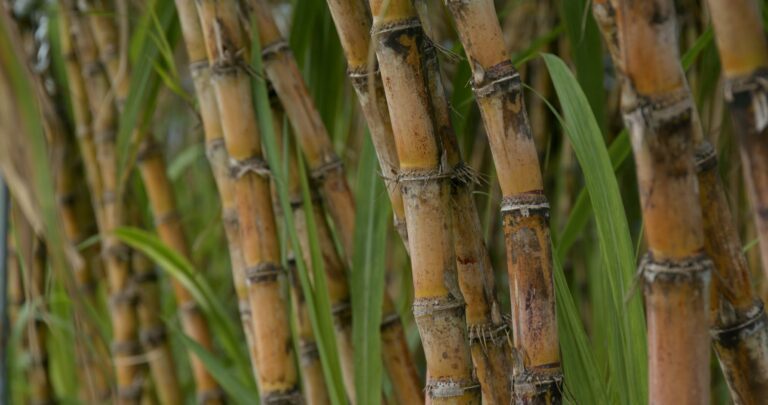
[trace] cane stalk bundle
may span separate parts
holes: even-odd
[[[471,68],[473,88],[485,126],[504,199],[501,206],[507,249],[507,262],[512,302],[512,323],[515,358],[513,372],[513,389],[516,402],[558,402],[561,396],[560,387],[562,379],[555,312],[551,249],[548,223],[549,205],[543,191],[543,184],[536,148],[523,101],[522,87],[519,75],[510,62],[493,2],[488,0],[470,2],[449,0],[447,4],[453,16]]]
[[[347,258],[351,258],[354,244],[354,221],[355,211],[354,202],[340,158],[336,155],[326,129],[310,95],[287,43],[281,36],[267,3],[262,0],[252,0],[252,4],[257,21],[265,70],[288,116],[308,164],[312,178],[319,187],[325,206],[338,230]],[[417,378],[410,354],[407,349],[401,321],[395,312],[389,296],[385,294],[382,328],[382,340],[388,343],[382,346],[385,366],[393,383],[396,396],[402,401],[410,403],[420,397]],[[351,372],[348,368],[345,373],[348,391],[352,393]],[[398,229],[403,234],[401,221]],[[389,160],[395,156],[389,155]]]
[[[758,236],[764,274],[768,275],[768,140],[766,136],[768,125],[768,87],[765,82],[768,77],[768,45],[763,28],[759,4],[752,0],[739,0],[731,1],[709,0],[708,4],[711,10],[712,21],[725,79],[725,95],[728,102],[739,142],[746,186],[751,203]]]
[[[172,188],[161,152],[151,135],[136,134],[138,138],[143,139],[140,152],[137,158],[141,177],[144,183],[155,220],[155,226],[163,242],[171,248],[185,257],[190,257],[186,236],[182,227]],[[99,2],[90,8],[93,13],[100,11],[99,15],[92,14],[89,18],[101,59],[116,97],[117,108],[120,112],[128,95],[130,79],[130,70],[126,63],[119,58],[118,34],[114,19],[105,14],[104,5]],[[180,282],[174,281],[173,286],[184,333],[208,351],[212,351],[213,343],[208,324],[201,310],[189,292]],[[223,393],[202,362],[194,353],[190,352],[192,366],[198,400],[202,403],[219,403],[223,401]],[[150,338],[146,343],[153,343]]]
[[[642,264],[645,289],[649,350],[649,401],[655,403],[707,403],[709,398],[708,346],[709,342],[707,312],[711,263],[704,253],[703,224],[694,162],[695,112],[679,58],[675,26],[675,11],[671,1],[659,0],[648,2],[628,0],[618,2],[615,8],[617,48],[626,91],[622,95],[622,111],[633,143],[645,230],[649,251]]]
[[[715,276],[712,280],[710,302],[711,333],[715,349],[732,396],[739,403],[757,403],[767,395],[768,376],[760,370],[768,370],[768,325],[761,300],[754,295],[748,266],[741,250],[742,245],[732,217],[725,192],[717,170],[717,157],[712,146],[703,137],[695,115],[693,139],[696,144],[696,166],[703,220],[705,249],[714,264]],[[618,70],[622,75],[614,5],[608,0],[600,0],[593,4],[595,15]],[[633,90],[625,86],[625,93]]]
[[[472,372],[472,366],[464,315],[464,304],[456,273],[456,259],[452,236],[452,214],[450,201],[452,169],[449,165],[441,136],[432,115],[430,88],[422,54],[425,39],[411,1],[372,2],[373,34],[382,77],[400,166],[398,178],[403,196],[411,257],[415,298],[413,309],[427,360],[427,399],[433,403],[479,403],[480,393]]]
[[[253,324],[254,343],[256,347],[259,387],[263,402],[297,403],[301,401],[289,327],[286,314],[286,303],[278,285],[285,272],[280,263],[280,252],[270,190],[269,169],[263,157],[246,60],[243,55],[247,44],[239,22],[237,3],[231,0],[216,1],[202,0],[197,3],[209,62],[212,66],[211,77],[219,111],[226,148],[230,159],[230,168],[233,172],[242,246]]]
[[[195,4],[191,1],[177,0],[176,5],[189,62],[189,67],[199,104],[205,139],[206,153],[218,191],[222,207],[222,219],[230,255],[232,278],[238,300],[238,306],[243,330],[246,337],[252,366],[256,375],[256,355],[251,324],[251,315],[246,282],[234,186],[234,180],[228,167],[228,158],[223,136],[218,107],[211,81],[211,71],[206,52],[203,34]]]
[[[116,111],[112,105],[109,84],[102,71],[102,66],[98,59],[98,53],[91,32],[83,17],[76,11],[72,2],[63,2],[63,8],[68,18],[64,28],[72,39],[80,64],[82,79],[86,84],[83,98],[87,98],[92,116],[92,126],[93,146],[87,135],[78,137],[86,165],[99,231],[102,236],[102,251],[107,274],[113,332],[112,351],[116,373],[118,402],[135,402],[141,398],[143,389],[142,366],[131,358],[141,353],[141,346],[138,337],[138,321],[135,309],[137,297],[133,282],[128,249],[111,232],[123,223],[123,215],[118,203],[117,189],[115,137],[116,133]],[[71,76],[76,73],[70,68],[68,72]],[[73,76],[73,82],[79,80]]]

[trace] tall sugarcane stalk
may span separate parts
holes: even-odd
[[[319,187],[324,204],[338,231],[347,259],[351,259],[354,246],[354,219],[355,213],[354,200],[348,184],[341,160],[334,151],[330,138],[318,112],[287,43],[280,34],[268,4],[262,0],[252,0],[251,4],[256,18],[265,70],[284,108],[308,164],[312,179]],[[400,400],[411,403],[420,397],[419,381],[406,343],[402,325],[389,296],[385,293],[382,329],[382,339],[390,343],[382,346],[383,360],[393,384],[394,391]]]
[[[728,102],[739,142],[744,175],[758,236],[764,274],[768,275],[768,138],[768,84],[768,43],[765,34],[758,2],[753,0],[736,0],[732,1],[710,0],[708,2],[725,80],[725,97]]]
[[[768,395],[768,325],[761,300],[755,296],[746,259],[741,250],[741,243],[717,169],[717,157],[713,147],[702,136],[700,123],[694,122],[695,129],[693,136],[696,147],[696,165],[702,211],[706,253],[714,263],[715,276],[712,280],[710,300],[710,332],[713,338],[713,344],[734,401],[745,404],[757,404]],[[619,51],[614,5],[608,0],[598,0],[593,3],[594,14],[605,39],[619,75],[623,75]],[[624,91],[633,91],[626,85]]]
[[[352,333],[350,295],[345,265],[338,253],[318,195],[313,195],[310,210],[304,206],[296,154],[292,154],[290,161],[289,190],[294,216],[294,222],[301,246],[301,254],[305,263],[312,263],[311,237],[308,217],[312,215],[316,228],[316,236],[324,270],[334,324],[334,329],[344,385],[350,402],[355,403],[354,362],[352,339]]]
[[[298,339],[299,362],[301,370],[301,378],[304,397],[306,403],[319,405],[330,404],[331,400],[326,382],[316,338],[297,267],[297,257],[293,247],[289,246],[286,253],[286,263],[291,286],[292,314],[295,329]],[[294,216],[294,225],[300,241],[300,257],[307,263],[311,264],[312,260],[301,249],[308,244],[308,238],[303,207],[303,198],[299,182],[295,151],[288,150],[287,168],[292,211]],[[285,151],[284,132],[284,111],[270,85],[268,91],[272,115],[277,150]],[[272,196],[278,223],[283,223],[283,213],[276,187],[273,181]],[[298,188],[298,195],[292,191]]]
[[[228,167],[228,158],[223,136],[218,107],[211,81],[211,71],[206,52],[202,28],[194,2],[183,0],[177,0],[176,5],[189,62],[189,66],[199,105],[205,139],[206,153],[218,191],[222,207],[222,219],[230,255],[232,278],[237,298],[241,322],[249,349],[250,360],[253,367],[254,376],[258,375],[256,368],[256,355],[251,324],[251,315],[245,273],[234,186],[234,179]]]
[[[439,134],[444,155],[452,171],[451,187],[452,227],[459,285],[466,304],[465,312],[474,369],[480,384],[484,403],[509,404],[512,399],[512,386],[509,376],[512,371],[508,324],[502,318],[495,294],[494,271],[484,241],[480,219],[471,193],[477,177],[470,167],[463,161],[451,120],[448,102],[442,82],[436,49],[429,41],[423,41],[422,53],[431,98],[434,121]]]
[[[188,243],[178,213],[171,183],[168,177],[161,151],[151,135],[143,135],[136,133],[137,137],[143,140],[137,160],[142,179],[145,186],[155,221],[155,226],[162,241],[172,249],[185,257],[190,258]],[[93,13],[89,18],[101,59],[116,97],[117,106],[120,112],[128,95],[130,79],[130,68],[119,57],[119,50],[117,28],[113,18],[104,14],[103,4],[97,0],[92,7],[92,12],[102,12],[97,15]],[[183,332],[208,351],[213,350],[213,340],[207,322],[202,311],[188,290],[178,281],[174,280],[173,288],[180,314]],[[208,371],[197,355],[189,351],[198,402],[211,404],[222,403],[224,395],[217,382]]]
[[[616,2],[616,34],[620,68],[624,76],[624,91],[622,95],[622,111],[633,143],[648,252],[641,265],[644,284],[649,347],[649,402],[654,403],[707,403],[709,399],[709,343],[708,326],[709,283],[712,264],[704,252],[705,241],[694,159],[694,139],[698,130],[693,103],[679,59],[673,2],[666,0],[643,1],[625,0]]]
[[[414,8],[408,0],[386,2],[372,1],[370,5],[373,16],[373,34],[400,165],[398,179],[403,196],[412,267],[415,298],[413,308],[427,362],[427,399],[432,403],[474,403],[480,400],[479,386],[474,379],[465,321],[463,297],[459,288],[456,271],[456,260],[452,235],[452,212],[450,202],[452,172],[439,130],[432,114],[431,95],[425,64],[422,55],[425,40]]]
[[[247,42],[240,27],[237,3],[232,0],[199,0],[197,4],[209,62],[212,66],[211,77],[218,107],[226,146],[234,179],[241,238],[252,318],[258,370],[257,378],[263,402],[301,403],[290,332],[286,314],[286,304],[279,287],[280,279],[284,277],[285,270],[282,266],[269,182],[269,169],[263,157],[247,66],[245,57]]]
[[[448,7],[452,14],[472,70],[472,84],[488,137],[499,181],[504,198],[501,206],[507,250],[507,261],[512,301],[512,324],[515,358],[512,376],[515,401],[526,403],[531,401],[547,403],[560,401],[562,376],[556,323],[550,236],[548,224],[549,205],[543,190],[543,183],[536,149],[525,109],[520,78],[510,61],[492,0],[469,1],[447,0]]]
[[[63,35],[71,37],[79,61],[82,76],[78,79],[72,58],[68,74],[77,87],[80,81],[86,83],[81,99],[87,99],[92,116],[91,127],[92,133],[83,132],[78,139],[83,156],[100,234],[102,235],[102,252],[108,280],[108,289],[110,296],[110,311],[113,329],[112,352],[116,372],[117,394],[119,403],[130,403],[140,401],[143,389],[143,366],[132,358],[142,352],[138,334],[139,323],[136,312],[137,297],[130,265],[130,255],[127,247],[119,242],[111,232],[123,223],[123,215],[118,205],[115,146],[116,126],[116,111],[112,104],[109,84],[101,70],[102,66],[98,59],[98,53],[89,27],[71,1],[63,1],[64,30],[69,30]]]
[[[459,281],[467,306],[466,310],[475,371],[483,389],[483,395],[488,401],[497,400],[501,403],[508,403],[509,388],[507,366],[509,360],[506,351],[505,329],[495,303],[492,268],[480,232],[480,225],[469,188],[472,177],[462,162],[452,128],[435,53],[433,46],[425,46],[424,51],[435,118],[447,151],[449,163],[455,170],[453,193],[454,229]],[[365,34],[370,30],[371,20],[363,2],[354,0],[328,1],[347,59],[349,72],[371,132],[373,141],[385,179],[395,215],[395,223],[407,246],[402,196],[395,180],[398,170],[397,154],[380,74],[369,56],[370,37]]]

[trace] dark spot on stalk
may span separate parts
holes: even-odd
[[[761,218],[763,220],[768,220],[768,207],[760,207],[757,212],[760,219]]]
[[[444,351],[443,353],[442,351],[442,355],[441,355],[443,359],[447,359],[449,357],[448,353]]]

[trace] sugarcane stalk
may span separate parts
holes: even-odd
[[[232,0],[199,0],[197,4],[209,62],[212,66],[211,75],[231,170],[235,179],[235,190],[240,226],[240,231],[250,305],[252,311],[254,341],[256,347],[258,374],[257,378],[263,403],[301,403],[285,301],[278,284],[286,272],[281,263],[276,226],[270,191],[269,169],[263,157],[246,60],[243,55],[247,43],[239,23],[237,3]]]
[[[112,105],[109,84],[103,74],[96,47],[90,30],[71,1],[63,1],[63,9],[67,12],[69,33],[79,58],[82,77],[86,83],[85,92],[93,118],[91,125],[94,144],[91,148],[87,134],[78,138],[85,161],[95,155],[96,161],[85,164],[92,193],[94,209],[97,213],[97,222],[102,239],[102,252],[108,280],[108,289],[110,296],[110,311],[113,329],[112,345],[111,349],[116,372],[117,394],[119,403],[131,403],[140,401],[143,389],[143,366],[131,358],[141,353],[141,345],[138,338],[138,321],[135,309],[137,297],[130,266],[130,254],[126,247],[111,232],[123,223],[123,215],[118,205],[115,146],[116,126],[116,112]]]
[[[294,225],[299,238],[301,256],[305,263],[312,264],[311,236],[308,223],[310,214],[314,219],[317,240],[324,270],[334,324],[334,329],[344,385],[347,396],[351,403],[355,404],[354,361],[352,342],[352,333],[350,295],[345,265],[337,250],[319,196],[312,192],[311,209],[307,210],[304,204],[299,168],[295,149],[290,149],[288,159],[288,191],[294,219]],[[272,104],[274,120],[277,124],[276,132],[278,149],[282,150],[284,142],[281,125],[284,113],[279,102],[275,99]],[[294,296],[301,292],[298,279],[294,277]],[[300,326],[309,321],[306,313],[300,316]],[[303,301],[303,296],[298,296],[294,301]],[[302,352],[302,364],[306,361]],[[314,344],[314,336],[310,339]],[[314,356],[317,356],[316,346]],[[308,332],[312,333],[311,326]]]
[[[301,370],[303,391],[306,403],[310,405],[322,405],[331,403],[327,388],[316,341],[307,310],[306,303],[297,274],[295,258],[292,251],[287,264],[291,276],[291,280],[294,317],[298,335],[300,348],[299,359]]]
[[[425,40],[415,11],[410,1],[370,2],[373,19],[373,36],[386,96],[400,166],[398,178],[403,196],[411,257],[415,298],[413,310],[425,352],[428,374],[426,393],[430,403],[474,403],[480,400],[479,388],[472,374],[472,366],[465,321],[463,297],[459,289],[456,271],[456,259],[452,235],[452,214],[450,201],[452,169],[447,160],[441,137],[432,116],[429,84],[421,54]]]
[[[313,102],[288,45],[279,32],[268,4],[261,0],[251,1],[257,23],[266,73],[284,107],[308,164],[312,180],[318,184],[323,201],[339,234],[347,259],[351,259],[354,246],[354,202],[340,158],[336,155],[324,124]],[[383,306],[382,339],[391,343],[382,346],[384,364],[393,383],[395,394],[402,402],[412,403],[421,397],[419,380],[406,343],[402,325],[389,296],[385,293]],[[394,150],[383,151],[393,147],[393,143],[382,139],[381,152],[387,154],[389,161],[396,159]],[[403,206],[395,200],[394,207],[398,229],[404,236],[404,227],[402,219],[398,220],[397,213]],[[393,167],[387,167],[384,173],[393,173]],[[380,124],[385,126],[388,118],[384,117]],[[395,187],[392,191],[396,196],[399,192]],[[370,109],[377,108],[372,103]]]
[[[525,109],[520,78],[509,59],[493,2],[489,0],[468,2],[455,0],[447,0],[472,70],[473,89],[483,119],[503,196],[501,208],[507,249],[507,264],[510,281],[510,295],[512,299],[512,323],[515,358],[512,375],[515,402],[556,403],[560,401],[562,376],[556,323],[549,224],[549,205],[543,190],[543,183],[536,149]]]
[[[704,139],[699,122],[694,122],[695,130],[692,136],[696,145],[696,165],[703,219],[703,226],[706,252],[713,262],[715,271],[710,290],[710,332],[713,338],[713,344],[734,401],[741,404],[757,404],[768,395],[768,375],[762,370],[768,370],[768,325],[761,300],[754,294],[746,259],[741,250],[742,245],[729,207],[727,198],[717,168],[717,157],[713,147]],[[594,14],[608,45],[612,58],[616,60],[617,74],[622,74],[619,56],[619,46],[615,21],[616,12],[609,0],[600,0],[593,3]],[[630,87],[623,91],[633,91]]]
[[[768,48],[758,2],[750,0],[738,0],[730,1],[708,0],[725,82],[725,97],[729,106],[740,149],[744,177],[758,236],[764,274],[768,276],[768,140],[766,136],[768,125],[768,54]]]
[[[256,368],[256,355],[251,324],[251,316],[244,267],[234,187],[234,179],[228,169],[228,156],[225,148],[218,108],[211,82],[211,71],[206,52],[203,34],[195,4],[191,1],[177,0],[176,5],[189,62],[189,66],[199,104],[206,147],[206,153],[218,191],[222,207],[222,219],[230,255],[232,278],[238,300],[238,305],[242,326],[247,342],[254,376],[258,375]]]
[[[138,156],[138,166],[148,197],[155,221],[155,226],[162,241],[169,247],[188,259],[191,258],[187,240],[181,222],[181,218],[177,209],[171,183],[168,176],[162,152],[151,136],[146,136]],[[208,351],[213,351],[213,340],[207,322],[201,309],[188,290],[179,282],[174,280],[173,287],[178,307],[181,314],[182,328],[184,333]],[[224,403],[224,394],[217,382],[196,355],[190,353],[190,357],[196,388],[198,402],[208,404]]]
[[[649,345],[649,402],[654,403],[707,403],[709,399],[709,342],[708,327],[709,283],[712,264],[704,252],[705,244],[704,231],[694,160],[694,142],[697,129],[696,114],[679,59],[675,23],[675,10],[671,1],[661,0],[646,2],[629,0],[617,2],[615,7],[617,44],[625,90],[622,95],[622,111],[633,142],[648,252],[642,263]]]
[[[354,200],[345,176],[341,160],[335,152],[329,136],[321,117],[311,97],[288,45],[279,32],[269,4],[264,0],[253,0],[249,3],[253,9],[253,14],[256,19],[265,71],[283,105],[308,164],[312,179],[318,184],[330,215],[337,227],[347,255],[351,255],[354,244]]]
[[[471,193],[478,176],[463,161],[451,120],[448,102],[442,81],[436,49],[429,41],[424,41],[422,51],[432,105],[433,117],[440,137],[444,155],[453,172],[451,184],[452,227],[459,285],[466,304],[465,310],[474,370],[480,384],[484,403],[509,404],[512,399],[512,385],[509,376],[511,372],[510,333],[509,325],[502,318],[496,298],[494,272],[484,241],[480,219]]]

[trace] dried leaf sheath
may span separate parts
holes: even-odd
[[[548,222],[549,204],[543,192],[543,183],[536,149],[524,105],[520,77],[511,64],[492,0],[471,1],[451,0],[447,2],[470,62],[473,87],[488,137],[502,192],[504,196],[501,208],[507,249],[507,261],[512,301],[513,344],[516,356],[513,372],[514,397],[517,402],[536,401],[546,403],[560,401],[562,376],[556,323],[550,239]]]
[[[257,22],[266,72],[288,115],[310,169],[312,179],[319,185],[324,204],[339,233],[347,258],[351,258],[354,244],[354,220],[355,210],[353,197],[348,185],[341,161],[334,151],[325,127],[310,95],[287,44],[280,35],[268,5],[263,0],[253,0],[252,4]],[[389,296],[384,294],[384,318],[389,321],[382,323],[382,339],[390,343],[382,346],[384,364],[391,379],[396,396],[404,403],[412,403],[421,397],[420,383],[406,343],[402,325]],[[395,200],[394,206],[395,212],[403,205]],[[388,153],[389,159],[397,159],[391,149]],[[402,235],[404,224],[399,220],[398,227]],[[395,148],[390,139],[388,148]],[[386,110],[378,111],[387,117]],[[367,38],[369,33],[362,33]],[[369,108],[376,108],[374,103]],[[381,92],[378,97],[384,97]]]
[[[178,0],[176,5],[189,61],[189,67],[200,108],[206,147],[206,155],[210,164],[222,206],[222,220],[229,250],[233,282],[238,301],[241,322],[247,342],[252,366],[256,375],[256,356],[251,325],[251,315],[246,284],[234,187],[234,181],[228,168],[228,161],[217,104],[211,82],[210,64],[208,63],[203,34],[198,15],[194,2],[185,0]]]
[[[425,352],[428,372],[427,397],[431,403],[480,403],[480,393],[471,371],[472,367],[464,316],[463,300],[458,284],[451,226],[450,184],[451,169],[444,160],[440,137],[432,119],[428,82],[420,53],[424,39],[415,11],[409,1],[391,1],[386,3],[371,1],[374,39],[387,99],[400,165],[399,179],[404,201],[411,257],[415,298],[413,310]]]
[[[231,0],[200,0],[197,4],[204,35],[208,57],[212,67],[212,80],[220,115],[225,142],[235,180],[235,191],[240,223],[240,231],[253,323],[254,341],[256,345],[259,386],[263,402],[281,401],[295,403],[301,402],[289,327],[286,314],[286,304],[279,287],[279,280],[285,276],[280,261],[280,252],[268,178],[268,169],[263,158],[251,92],[250,79],[244,67],[246,63],[240,53],[246,46],[238,19],[237,4]]]
[[[735,0],[731,1],[709,0],[708,4],[711,9],[712,21],[725,79],[725,95],[729,105],[740,148],[744,175],[758,236],[764,274],[768,274],[768,46],[762,24],[759,3],[753,0]]]
[[[616,9],[619,55],[628,90],[622,93],[622,107],[625,123],[629,129],[635,157],[645,230],[649,251],[643,264],[649,348],[649,401],[663,403],[707,403],[709,398],[709,344],[707,312],[711,263],[704,254],[703,225],[693,155],[693,142],[695,133],[693,105],[680,64],[676,37],[674,9],[671,1],[655,0],[650,2],[621,1]],[[652,57],[654,64],[646,63]]]

